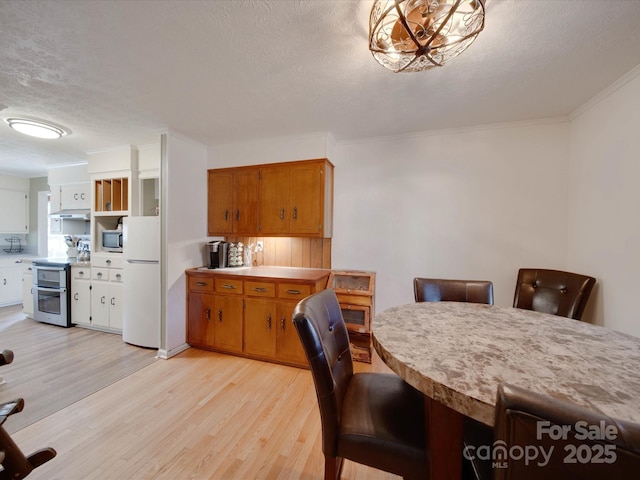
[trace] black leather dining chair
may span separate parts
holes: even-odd
[[[425,408],[423,395],[394,374],[366,372],[354,373],[347,331],[335,292],[330,289],[315,294],[300,301],[294,310],[293,321],[308,360],[315,386],[320,413],[322,432],[322,448],[325,460],[324,479],[329,480],[339,479],[343,458],[410,479],[427,478],[427,462]]]
[[[577,320],[581,320],[588,300],[596,281],[594,277],[559,270],[523,268],[519,270],[514,297],[513,306],[519,308],[552,314]]]
[[[413,282],[414,284],[414,296],[416,302],[428,302],[451,301],[479,303],[493,305],[493,286],[492,281],[465,280],[428,278],[416,277]]]
[[[465,456],[475,468],[466,472],[465,479],[492,480],[563,480],[567,479],[594,480],[625,480],[636,477],[640,467],[640,424],[617,420],[569,401],[545,395],[512,385],[503,384],[498,387],[494,423],[494,428],[478,429],[474,438],[465,437]],[[489,446],[490,450],[482,451],[478,448]]]

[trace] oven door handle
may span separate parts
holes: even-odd
[[[63,287],[61,288],[49,287],[39,286],[35,286],[36,290],[40,291],[59,292],[64,293],[68,290],[67,289]]]
[[[33,268],[42,270],[46,270],[63,271],[67,269],[64,267],[48,266],[38,265],[34,265]]]

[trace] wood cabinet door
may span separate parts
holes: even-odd
[[[276,330],[277,326],[276,315],[276,303],[273,301],[258,299],[248,299],[245,301],[244,332],[244,353],[251,355],[256,355],[265,357],[274,358],[276,353]]]
[[[304,164],[290,167],[290,198],[291,220],[290,229],[292,234],[315,234],[320,235],[322,231],[323,220],[322,216],[324,207],[323,200],[323,189],[324,185],[323,172],[323,166],[320,164]]]
[[[215,325],[214,347],[232,352],[242,352],[242,334],[243,302],[241,297],[236,297],[221,295],[214,295],[214,309],[212,319]]]
[[[213,299],[213,295],[208,294],[189,292],[188,300],[187,337],[187,343],[200,346],[205,346],[214,347]]]
[[[289,206],[290,193],[289,186],[289,168],[285,166],[275,166],[261,169],[260,178],[259,227],[260,233],[264,235],[271,234],[285,234],[289,233],[290,220],[291,212]]]
[[[258,205],[259,183],[259,169],[236,172],[234,175],[234,189],[233,193],[234,199],[234,233],[243,234],[255,234],[258,230]]]
[[[302,345],[292,320],[295,303],[287,302],[278,302],[277,307],[277,339],[276,341],[278,358],[288,362],[292,362],[297,364],[304,365],[308,364]]]
[[[233,233],[234,224],[233,220],[234,216],[233,207],[234,181],[234,177],[232,172],[208,171],[208,234],[213,235],[228,234]]]

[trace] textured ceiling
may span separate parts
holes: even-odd
[[[73,134],[56,141],[30,140],[0,123],[0,174],[42,176],[50,166],[83,162],[85,152],[125,144],[149,144],[160,131],[168,128],[208,145],[279,136],[330,131],[338,140],[391,135],[419,131],[565,116],[640,63],[640,0],[487,0],[486,28],[468,50],[443,68],[418,73],[394,74],[377,65],[367,49],[368,16],[372,1],[287,0],[247,1],[130,0],[126,1],[58,1],[0,0],[0,116],[25,115],[45,119],[68,127]]]

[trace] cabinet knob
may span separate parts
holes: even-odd
[[[115,306],[115,297],[111,297],[110,304],[113,306]]]
[[[83,193],[81,193],[80,197],[83,201],[85,198],[85,194]]]
[[[78,294],[77,291],[74,295],[74,300],[76,300],[77,302],[78,298]]]
[[[78,194],[76,193],[75,192],[73,196],[74,200],[78,200]]]
[[[219,309],[218,312],[218,320],[221,324],[222,320],[222,316],[223,314],[222,309]]]
[[[236,221],[239,221],[240,217],[240,211],[238,208],[236,211]]]
[[[282,314],[281,319],[281,329],[284,333],[285,327],[285,316],[286,315]]]
[[[293,209],[292,216],[294,220],[297,219],[297,207],[294,207]]]
[[[300,295],[302,292],[300,290],[294,289],[289,289],[288,291],[287,289],[287,294],[294,295]]]
[[[106,262],[106,264],[110,265],[111,264],[111,260],[109,259],[107,259]]]
[[[229,219],[229,211],[227,208],[225,211],[225,221],[228,221]]]
[[[116,273],[116,278],[119,280],[121,278],[121,274],[119,272],[117,275]]]
[[[281,220],[284,220],[285,216],[285,209],[283,208],[281,208],[280,215]]]
[[[271,330],[271,314],[269,313],[267,317],[266,325],[268,330]]]
[[[98,277],[102,277],[102,272],[98,272],[97,275]]]
[[[203,287],[208,285],[207,284],[206,282],[205,282],[199,281],[194,284],[197,286]]]
[[[209,307],[208,306],[205,313],[205,317],[208,322],[210,319],[210,317],[211,311]]]
[[[228,289],[236,289],[236,286],[231,284],[222,284],[223,288]]]
[[[260,292],[262,293],[267,292],[267,288],[263,287],[255,287],[252,289],[256,292]]]
[[[100,304],[104,304],[106,303],[105,301],[106,297],[104,296],[102,296],[100,302],[102,303]]]

